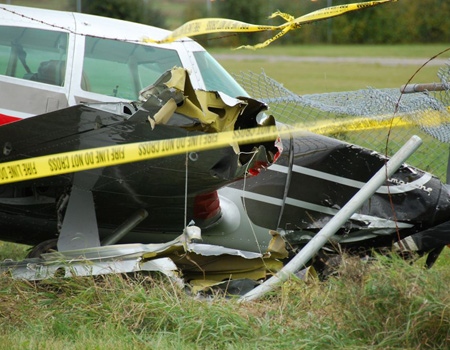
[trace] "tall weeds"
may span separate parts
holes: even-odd
[[[0,277],[0,349],[100,349],[114,347],[125,349],[143,348],[154,349],[180,348],[189,349],[301,349],[362,348],[366,349],[407,348],[447,348],[450,344],[450,304],[447,284],[450,274],[444,266],[425,271],[419,264],[409,264],[399,259],[380,257],[370,264],[346,257],[337,275],[324,282],[291,280],[274,292],[255,302],[238,303],[236,299],[218,296],[206,299],[193,296],[180,289],[165,278],[157,276],[107,276],[100,278],[83,278],[57,279],[36,283],[14,280],[6,276]]]

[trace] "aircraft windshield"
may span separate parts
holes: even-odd
[[[178,55],[175,50],[166,49],[109,39],[90,37],[86,37],[84,62],[83,65],[83,78],[81,87],[85,90],[105,95],[109,95],[131,100],[136,100],[141,89],[151,84],[165,72],[175,66],[183,67]]]
[[[216,60],[206,51],[196,51],[194,54],[207,90],[212,91],[218,91],[223,92],[231,97],[248,96],[248,94]]]

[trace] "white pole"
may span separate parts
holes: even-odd
[[[286,280],[308,262],[349,218],[356,212],[369,197],[373,195],[376,191],[401,165],[423,142],[419,137],[414,135],[408,141],[365,185],[361,188],[331,220],[323,227],[293,259],[276,274],[262,284],[241,297],[238,301],[250,301],[258,298]]]

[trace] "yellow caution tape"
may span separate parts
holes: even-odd
[[[365,117],[359,117],[341,120],[322,120],[308,126],[304,126],[303,130],[307,130],[314,133],[325,135],[329,134],[345,132],[360,131],[405,127],[430,127],[428,128],[438,127],[446,123],[449,119],[449,107],[445,110],[432,110],[428,109],[422,110],[412,111],[408,113],[395,114],[395,116],[391,115],[384,115]]]
[[[108,146],[67,152],[8,162],[0,165],[0,185],[10,183],[58,175],[104,167],[182,154],[188,152],[194,152],[229,146],[234,143],[248,143],[274,140],[280,135],[280,131],[274,126],[270,126],[216,133],[211,133],[187,137],[135,143],[115,146]],[[287,128],[286,132],[290,132]]]
[[[365,117],[359,118],[346,119],[341,121],[326,121],[326,120],[318,122],[314,125],[308,128],[309,131],[319,134],[328,134],[346,132],[381,129],[393,127],[410,127],[415,125],[413,122],[401,117],[391,117],[377,118],[373,117],[369,118]]]
[[[257,25],[229,19],[221,18],[208,18],[189,21],[173,31],[170,35],[161,40],[156,40],[149,38],[144,38],[143,42],[160,43],[169,43],[181,38],[214,33],[229,32],[255,32],[280,30],[280,33],[260,44],[253,46],[242,46],[239,48],[248,48],[255,49],[262,48],[268,45],[291,30],[299,28],[303,25],[317,21],[342,15],[348,12],[360,10],[391,2],[395,2],[399,0],[378,0],[372,1],[333,6],[321,9],[302,16],[297,18],[279,11],[272,14],[269,18],[282,17],[287,23],[278,26],[266,25]]]
[[[165,157],[208,150],[223,147],[228,147],[234,144],[258,143],[270,141],[286,135],[294,135],[298,136],[307,131],[323,134],[337,132],[343,128],[347,131],[365,130],[383,127],[387,128],[393,126],[405,126],[413,124],[396,117],[391,120],[373,120],[365,118],[357,118],[345,121],[341,127],[336,126],[336,120],[309,125],[285,126],[271,126],[204,134],[179,138],[168,139],[86,149],[36,157],[32,158],[8,162],[0,164],[0,185],[5,184],[76,172]]]

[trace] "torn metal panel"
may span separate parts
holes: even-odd
[[[203,288],[224,280],[249,279],[256,281],[263,279],[282,268],[282,262],[266,254],[262,254],[186,241],[187,237],[183,234],[173,241],[160,244],[134,244],[116,245],[42,254],[40,258],[26,259],[19,262],[4,262],[0,264],[0,272],[8,273],[14,278],[32,280],[41,280],[56,277],[67,277],[110,274],[115,273],[129,273],[143,271],[155,271],[175,279],[182,277],[186,283]]]
[[[155,125],[162,124],[167,124],[175,111],[176,111],[177,107],[176,101],[172,98],[171,98],[160,108],[161,109],[152,116],[154,117],[148,117],[151,127],[153,130],[155,127]]]
[[[40,258],[27,259],[17,262],[13,262],[7,261],[0,264],[0,271],[8,273],[14,278],[33,280],[41,280],[54,277],[65,277],[99,275],[119,273],[129,273],[143,271],[156,271],[162,273],[171,278],[179,278],[178,268],[170,258],[158,256],[158,253],[169,251],[172,245],[177,244],[174,242],[170,242],[166,244],[156,244],[150,245],[136,244],[120,245],[97,247],[60,252],[46,253],[41,255]],[[142,260],[142,254],[150,252],[154,253],[155,258],[150,260]]]
[[[81,256],[77,259],[69,261],[60,256],[57,260],[32,259],[28,259],[18,262],[4,262],[0,264],[0,272],[6,273],[15,279],[38,280],[42,280],[55,277],[64,278],[79,276],[94,276],[111,274],[130,273],[142,271],[155,272],[162,273],[167,276],[174,279],[178,278],[178,271],[176,265],[168,258],[164,258],[156,259],[151,261],[141,262],[140,259],[128,257],[117,260],[101,259],[91,261]]]
[[[250,256],[246,255],[242,255],[242,252],[228,249],[223,247],[218,248],[224,251],[219,255],[210,255],[206,253],[210,246],[203,247],[198,247],[189,246],[187,251],[181,254],[177,253],[169,255],[176,265],[180,267],[184,277],[188,281],[202,279],[220,281],[228,279],[250,278],[256,280],[263,279],[282,268],[282,262],[272,258],[265,258],[261,255],[256,253],[251,253]],[[206,248],[207,250],[202,249],[199,252],[199,248]]]
[[[173,244],[169,249],[156,255],[153,252],[147,253],[142,256],[144,260],[158,256],[165,256],[170,257],[179,268],[183,275],[185,281],[204,280],[203,284],[209,284],[206,280],[219,281],[231,279],[249,278],[255,280],[263,279],[282,268],[283,264],[277,257],[286,257],[287,253],[284,247],[279,247],[281,238],[278,234],[273,234],[272,241],[277,241],[271,244],[272,249],[264,254],[228,248],[222,246],[194,243],[187,243],[181,246],[177,244]]]
[[[269,233],[271,234],[272,238],[269,243],[266,255],[277,259],[283,259],[287,258],[289,254],[286,248],[286,242],[284,238],[277,232],[273,230],[270,230]]]
[[[140,93],[140,100],[143,101],[143,107],[147,109],[152,106],[158,106],[162,107],[168,104],[174,108],[174,104],[177,104],[176,112],[197,120],[206,131],[216,132],[233,130],[238,116],[242,114],[242,112],[246,105],[246,101],[232,98],[222,93],[214,91],[210,91],[194,90],[190,81],[188,72],[182,68],[176,67],[171,70],[164,73],[162,77],[152,85],[144,89]],[[157,116],[154,124],[164,124],[168,122],[170,114],[166,113],[164,118]]]

